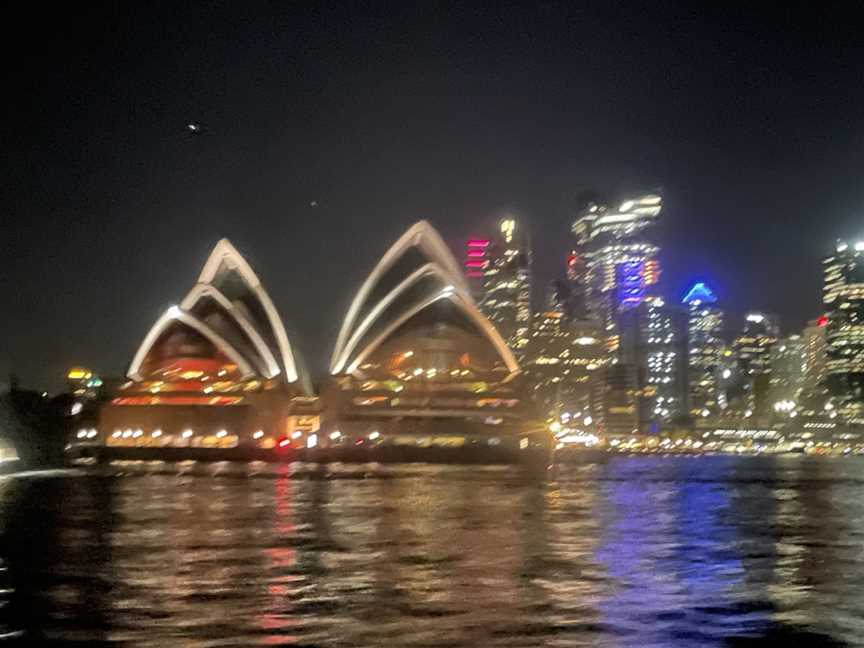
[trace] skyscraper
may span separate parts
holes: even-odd
[[[548,308],[535,314],[530,341],[527,348],[527,358],[523,365],[530,377],[535,401],[544,415],[551,416],[558,413],[564,406],[566,377],[564,363],[569,353],[571,338],[563,312],[553,308]]]
[[[625,200],[616,206],[592,202],[588,204],[573,224],[574,249],[568,261],[568,276],[584,290],[585,305],[590,316],[600,321],[607,335],[610,351],[618,347],[617,318],[619,312],[637,306],[650,296],[652,287],[658,282],[660,271],[657,257],[659,248],[653,238],[653,232],[663,203],[660,195],[648,194]]]
[[[825,315],[815,320],[809,321],[802,334],[804,349],[804,388],[812,391],[824,381],[827,349],[826,338],[826,330],[828,319]]]
[[[770,386],[770,402],[777,411],[791,408],[791,403],[797,403],[804,388],[806,364],[806,344],[801,335],[795,334],[779,340],[772,348],[770,354],[771,359]]]
[[[620,336],[619,363],[635,368],[637,386],[639,390],[639,427],[641,432],[656,432],[662,426],[689,414],[687,339],[687,314],[682,309],[666,304],[661,298],[650,298],[620,315]]]
[[[610,365],[605,373],[605,380],[603,386],[603,430],[606,436],[628,435],[638,433],[640,428],[638,401],[639,388],[637,384],[635,368],[631,365],[616,363]]]
[[[779,337],[779,328],[774,318],[768,315],[753,312],[746,315],[744,331],[733,341],[733,348],[746,396],[747,408],[758,415],[764,415],[769,413],[768,393],[770,386],[771,360],[771,350]]]
[[[718,382],[723,349],[722,331],[723,323],[723,313],[717,306],[717,298],[708,286],[702,282],[697,282],[687,292],[681,301],[688,308],[688,326],[689,330],[688,349],[689,380],[691,400],[690,405],[692,413],[703,415],[714,413],[720,408],[718,389]]]
[[[564,280],[558,279],[552,281],[549,285],[546,302],[547,310],[553,310],[562,313],[564,319],[572,321],[578,317],[578,311],[576,301],[576,297],[573,292],[573,287],[571,283]]]
[[[513,217],[499,221],[498,230],[491,238],[471,238],[467,243],[466,273],[481,311],[495,326],[519,359],[523,358],[528,341],[531,322],[531,253],[528,236]]]
[[[852,244],[842,241],[837,244],[836,253],[824,260],[824,283],[823,298],[827,319],[826,335],[827,351],[825,378],[833,403],[840,416],[848,420],[864,420],[864,240]]]
[[[569,295],[566,284],[555,281],[551,286],[545,309],[535,314],[524,366],[532,381],[535,400],[545,414],[552,415],[564,411],[579,411],[591,414],[596,421],[601,421],[600,410],[602,368],[607,362],[597,323],[584,320],[574,320],[569,313]]]

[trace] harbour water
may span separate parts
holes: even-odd
[[[193,647],[256,646],[410,647],[641,646],[864,645],[864,459],[619,456],[600,463],[563,466],[543,484],[506,467],[406,465],[347,465],[316,468],[301,465],[128,463],[99,468],[23,474],[0,479],[0,599],[0,630],[7,641],[29,645]]]

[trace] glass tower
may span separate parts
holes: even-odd
[[[712,290],[704,282],[697,282],[687,292],[681,301],[688,309],[689,338],[688,343],[688,362],[690,377],[691,409],[694,415],[707,416],[716,412],[720,407],[718,383],[724,345],[722,340],[723,312],[717,306],[717,299]]]
[[[823,300],[827,316],[825,377],[830,395],[840,416],[849,420],[864,420],[864,240],[853,244],[841,241],[837,244],[836,253],[823,261],[824,281]]]
[[[575,245],[568,262],[568,277],[581,287],[589,316],[601,322],[611,351],[616,349],[619,341],[617,319],[619,313],[639,305],[652,295],[652,289],[658,281],[660,272],[658,257],[659,248],[652,238],[662,206],[662,199],[660,195],[648,194],[625,200],[616,206],[589,202],[571,227]]]
[[[471,238],[467,243],[466,273],[481,312],[492,322],[519,359],[523,359],[528,344],[531,321],[531,251],[527,234],[514,218],[505,218],[499,222],[495,236],[490,238]]]

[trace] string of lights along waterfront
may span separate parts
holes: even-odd
[[[420,221],[395,238],[357,287],[332,349],[329,375],[314,385],[299,345],[287,335],[286,320],[244,255],[225,239],[216,245],[189,292],[161,314],[141,313],[156,320],[130,360],[126,377],[112,380],[87,367],[74,367],[67,373],[75,420],[70,447],[75,454],[96,451],[122,456],[269,456],[292,452],[342,458],[433,458],[513,461],[576,452],[864,453],[864,241],[838,241],[824,260],[823,307],[801,332],[783,333],[774,315],[755,308],[739,320],[724,311],[724,296],[700,279],[678,296],[663,291],[663,251],[657,234],[664,198],[657,192],[587,202],[574,215],[570,252],[561,260],[561,276],[545,286],[533,285],[530,223],[507,213],[492,227],[471,230],[462,250],[450,249],[430,222]]]

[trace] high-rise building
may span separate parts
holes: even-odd
[[[585,259],[579,255],[574,248],[567,257],[566,268],[566,280],[569,290],[569,305],[574,317],[583,318],[588,318],[587,296],[586,283],[586,272]]]
[[[603,384],[603,419],[602,430],[607,437],[621,435],[627,435],[639,433],[640,427],[638,402],[640,390],[637,383],[636,368],[632,365],[617,362],[610,365],[605,372],[605,380]]]
[[[610,350],[614,350],[618,344],[617,314],[638,305],[652,296],[651,291],[659,278],[658,246],[654,240],[653,232],[662,207],[662,199],[659,195],[647,194],[623,201],[616,206],[590,202],[579,215],[572,227],[575,245],[568,261],[568,278],[578,284],[584,292],[585,307],[592,318],[599,320],[604,327]]]
[[[743,382],[743,388],[746,393],[745,399],[748,410],[758,415],[769,414],[769,395],[771,367],[771,350],[779,337],[779,329],[774,318],[766,314],[753,312],[746,315],[744,331],[733,341],[733,351],[737,360],[740,375]]]
[[[743,381],[741,375],[740,367],[732,349],[728,345],[724,345],[719,354],[720,358],[716,372],[717,404],[720,412],[726,414],[730,409],[744,411],[747,406],[743,402]],[[699,416],[711,416],[711,410],[703,410],[699,412]]]
[[[545,310],[536,313],[524,365],[531,379],[535,400],[545,415],[556,415],[560,412],[575,411],[590,413],[595,420],[601,421],[600,406],[602,369],[606,363],[606,356],[598,326],[595,322],[574,319],[568,315],[568,288],[560,282],[553,282]]]
[[[688,357],[691,413],[705,416],[717,412],[720,408],[718,384],[722,370],[720,365],[724,348],[722,337],[723,313],[717,306],[717,298],[708,286],[702,282],[697,282],[687,292],[682,300],[688,310]]]
[[[531,322],[531,252],[527,232],[523,231],[515,219],[505,218],[499,222],[498,230],[492,238],[470,238],[467,245],[466,273],[481,311],[496,327],[518,358],[523,359],[528,342]]]
[[[547,310],[553,310],[562,313],[565,320],[572,321],[579,316],[577,301],[578,297],[574,293],[574,287],[570,282],[560,279],[552,281],[549,287],[546,302]]]
[[[858,421],[864,419],[864,240],[853,244],[840,241],[837,245],[835,254],[823,260],[824,280],[823,298],[827,319],[826,333],[827,351],[825,370],[825,380],[835,408],[843,419]]]
[[[687,313],[682,309],[666,304],[661,298],[651,298],[620,314],[620,336],[619,360],[623,365],[635,367],[639,398],[639,427],[641,432],[657,432],[661,427],[689,414],[687,335]]]
[[[530,342],[527,348],[527,359],[523,365],[529,375],[535,401],[544,415],[551,416],[564,408],[565,375],[564,362],[569,352],[571,337],[563,313],[553,308],[535,313]]]
[[[827,347],[826,340],[826,327],[829,320],[825,315],[815,320],[809,321],[802,334],[804,349],[804,386],[806,390],[813,390],[823,382],[825,374],[826,354]]]
[[[570,320],[571,346],[565,361],[565,369],[570,389],[568,393],[570,406],[574,409],[591,413],[601,426],[603,422],[603,404],[602,404],[605,373],[610,361],[605,346],[601,327],[596,320],[584,319]]]
[[[806,344],[801,335],[796,334],[780,339],[770,350],[771,368],[769,381],[770,387],[770,395],[769,400],[776,411],[791,410],[798,401],[804,387],[806,364]]]

